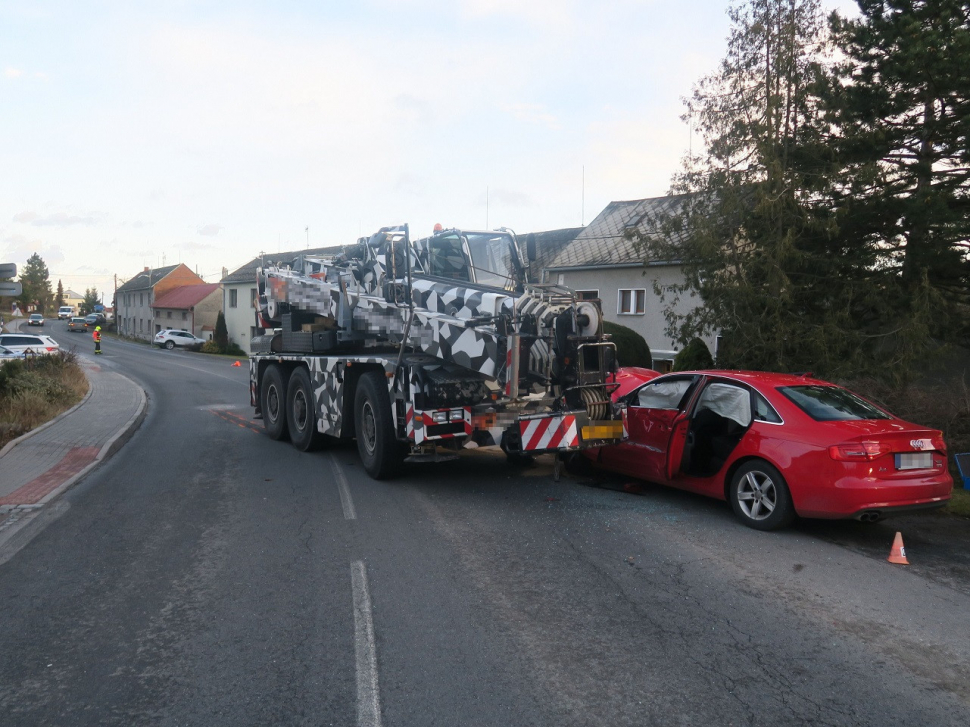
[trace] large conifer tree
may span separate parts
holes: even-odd
[[[826,94],[839,166],[833,197],[841,238],[878,250],[880,269],[887,272],[887,297],[895,301],[883,329],[895,336],[888,348],[897,355],[909,347],[915,356],[933,344],[931,338],[946,338],[962,328],[964,338],[969,330],[966,319],[968,280],[967,252],[970,242],[970,5],[966,0],[858,0],[862,17],[849,21],[833,15],[832,32],[845,58]],[[902,340],[896,331],[909,334]]]
[[[830,217],[819,203],[830,159],[823,143],[817,103],[812,91],[820,74],[819,53],[824,42],[823,21],[817,0],[747,0],[729,8],[732,24],[727,53],[716,72],[698,82],[688,103],[688,114],[705,141],[705,152],[687,159],[671,190],[681,195],[678,212],[656,220],[660,234],[640,240],[649,259],[681,260],[686,281],[662,289],[667,305],[668,333],[685,344],[698,335],[722,330],[724,337],[718,356],[719,365],[772,369],[836,369],[853,345],[847,330],[852,296],[837,274],[841,265],[866,265],[832,253]],[[696,308],[686,315],[678,314],[679,299],[693,295]]]

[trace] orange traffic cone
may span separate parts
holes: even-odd
[[[231,366],[234,367],[240,367],[241,365],[240,361],[237,360],[237,361],[232,364]]]
[[[908,565],[909,561],[907,560],[901,532],[897,532],[891,549],[891,552],[887,560],[891,563],[898,564]]]

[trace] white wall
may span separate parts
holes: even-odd
[[[244,351],[249,352],[252,335],[252,329],[255,325],[255,310],[252,304],[252,295],[256,288],[256,280],[224,284],[223,299],[223,309],[230,342],[240,346]],[[231,307],[232,290],[236,291],[237,307]]]
[[[549,271],[546,282],[557,283],[561,280],[564,285],[575,290],[598,290],[606,320],[631,328],[642,335],[650,348],[654,359],[673,359],[681,347],[665,334],[664,303],[654,291],[654,282],[667,285],[683,282],[679,266],[670,266],[618,268],[595,270]],[[645,299],[644,314],[627,315],[618,313],[618,299],[620,289],[643,289]],[[692,309],[691,301],[682,299],[676,309],[680,313],[685,313]],[[713,335],[703,339],[713,355],[715,343]]]

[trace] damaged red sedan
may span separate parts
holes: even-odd
[[[626,384],[613,396],[627,405],[626,418],[629,439],[621,444],[587,450],[583,454],[605,469],[729,501],[740,521],[761,531],[788,526],[796,516],[816,518],[852,518],[873,522],[895,512],[942,507],[950,498],[953,482],[947,468],[946,448],[941,432],[905,422],[844,388],[811,377],[758,372],[698,371],[662,375],[642,369],[623,373]]]

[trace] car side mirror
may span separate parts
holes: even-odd
[[[526,239],[526,247],[527,257],[530,263],[536,262],[538,256],[537,253],[537,247],[535,233],[529,233]]]

